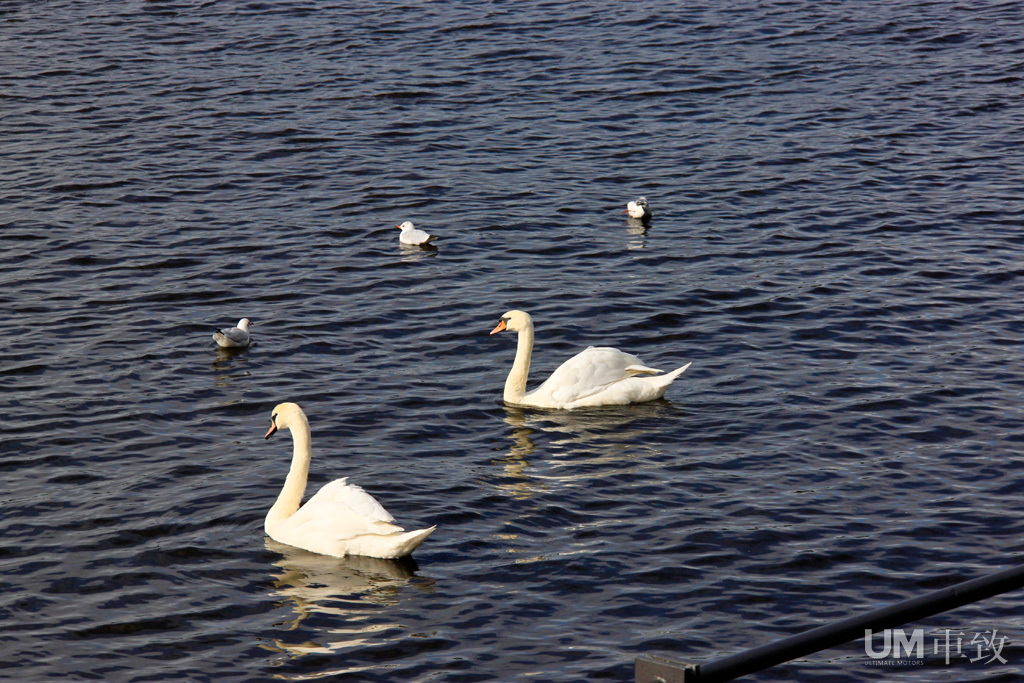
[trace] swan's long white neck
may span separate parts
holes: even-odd
[[[281,492],[273,506],[268,513],[265,522],[266,527],[289,518],[299,509],[306,486],[311,458],[311,436],[308,420],[301,414],[292,418],[293,423],[289,427],[293,440],[293,456],[290,469]]]
[[[514,362],[505,384],[503,398],[506,403],[520,403],[525,395],[534,342],[534,329],[531,321],[527,326],[519,330],[518,335],[517,350]]]

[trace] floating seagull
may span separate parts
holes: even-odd
[[[400,243],[408,245],[424,245],[437,237],[415,227],[411,221],[406,221],[396,227],[402,230],[400,237]]]
[[[236,327],[223,329],[213,333],[213,338],[220,347],[228,348],[247,347],[250,343],[250,336],[248,330],[249,326],[254,324],[247,318],[242,318],[238,323]]]
[[[645,197],[641,196],[635,201],[631,201],[627,203],[627,208],[625,212],[631,217],[647,221],[651,218],[652,213],[648,203]]]

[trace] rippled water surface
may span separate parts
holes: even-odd
[[[1022,536],[1024,213],[1024,11],[1018,3],[891,2],[645,3],[588,2],[334,3],[310,2],[0,2],[0,406],[0,677],[10,680],[631,681],[634,657],[648,652],[706,661],[1022,561]],[[407,527],[439,526],[410,562],[325,558],[272,543],[261,526],[288,469],[288,434],[263,441],[272,406],[287,399],[301,403],[313,424],[312,488],[344,475],[368,489]],[[662,402],[567,413],[504,408],[500,393],[516,347],[512,336],[487,334],[509,308],[529,310],[538,328],[532,384],[585,345],[616,345],[663,369],[693,361]],[[1007,635],[1003,664],[928,656],[922,665],[872,667],[859,641],[750,677],[762,681],[1013,681],[1024,672],[1024,620],[1018,595],[1008,594],[909,626]],[[246,316],[256,321],[254,347],[232,355],[215,349],[209,334]],[[400,249],[394,226],[405,219],[441,236],[434,250]],[[642,193],[655,211],[647,227],[624,216],[624,204]]]

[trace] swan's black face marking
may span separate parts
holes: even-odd
[[[510,318],[508,317],[502,317],[501,319],[500,317],[500,322],[506,323],[507,324]]]
[[[269,439],[278,429],[276,422],[277,415],[276,413],[272,415],[271,422],[271,426],[265,436],[265,440]]]

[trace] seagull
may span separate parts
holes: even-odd
[[[223,329],[213,333],[213,338],[220,347],[228,348],[247,347],[250,343],[250,336],[248,330],[249,326],[254,324],[247,318],[242,318],[238,323],[236,327]]]
[[[408,245],[425,245],[437,237],[422,230],[416,229],[411,221],[406,221],[396,227],[402,230],[400,237],[400,243]]]
[[[641,196],[635,201],[631,201],[627,203],[627,208],[625,212],[629,214],[630,217],[645,220],[650,220],[652,213],[648,203],[645,197]]]

